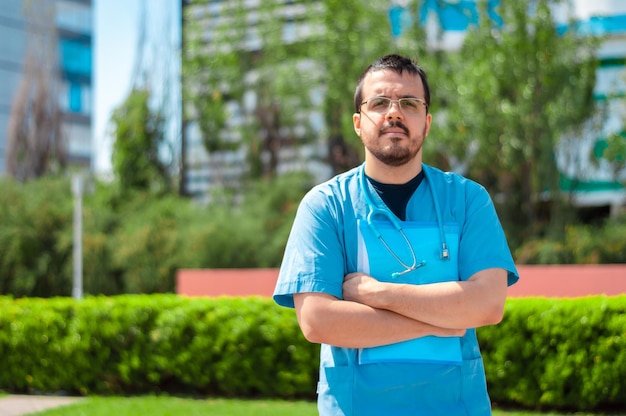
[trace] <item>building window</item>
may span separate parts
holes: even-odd
[[[72,40],[62,39],[60,43],[61,49],[61,53],[62,67],[65,72],[73,74],[86,76],[90,77],[92,69],[92,52],[91,45],[86,44]]]
[[[76,83],[71,83],[69,89],[69,95],[68,108],[70,112],[80,113],[82,108],[82,93],[80,84]]]

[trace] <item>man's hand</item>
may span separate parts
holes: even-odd
[[[349,274],[344,277],[343,290],[343,299],[373,306],[368,303],[368,299],[375,295],[381,282],[366,274],[361,272],[355,272]]]

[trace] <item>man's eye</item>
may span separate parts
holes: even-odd
[[[417,101],[413,100],[401,100],[402,107],[409,109],[416,109],[418,108],[418,104]]]
[[[376,100],[372,100],[371,104],[372,108],[386,108],[388,105],[388,101],[384,99],[374,99]]]

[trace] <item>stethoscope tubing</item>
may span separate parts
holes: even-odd
[[[424,261],[418,263],[412,244],[404,232],[401,222],[396,217],[387,207],[381,207],[376,204],[372,198],[369,184],[364,169],[366,164],[362,164],[360,172],[360,187],[366,203],[369,209],[369,213],[366,217],[366,222],[376,238],[379,239],[389,252],[405,269],[401,272],[393,273],[394,277],[405,274],[425,265]],[[382,216],[391,222],[393,226],[401,235],[405,241],[411,252],[413,262],[410,266],[403,262],[385,241],[374,222],[375,216]],[[439,234],[441,246],[441,252],[440,259],[449,261],[450,257],[446,242],[445,233],[442,216],[434,187],[428,173],[427,169],[424,169],[424,178],[428,183],[430,189],[437,218]]]

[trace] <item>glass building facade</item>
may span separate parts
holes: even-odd
[[[574,204],[582,207],[609,206],[616,213],[626,202],[626,190],[623,185],[626,181],[626,171],[616,172],[614,167],[602,158],[602,150],[606,145],[606,137],[611,134],[626,132],[626,2],[622,0],[572,0],[554,6],[553,13],[559,30],[566,30],[573,20],[581,32],[601,36],[603,40],[596,54],[600,64],[596,74],[594,98],[599,106],[606,108],[603,120],[590,120],[583,137],[565,138],[557,146],[555,155],[561,175],[561,186],[563,191],[572,192]],[[461,46],[468,28],[478,21],[477,0],[425,0],[421,5],[419,20],[429,32],[430,43],[438,49],[455,50]],[[412,21],[406,18],[406,9],[392,0],[389,15],[395,37],[403,31],[403,22]],[[498,22],[497,8],[500,0],[487,0],[487,5],[491,18]],[[591,153],[595,156],[595,160],[590,158]]]
[[[92,0],[11,0],[0,2],[0,175],[6,172],[5,163],[8,134],[8,125],[16,93],[24,76],[24,64],[33,38],[53,36],[55,41],[46,43],[56,45],[58,72],[58,102],[63,113],[62,132],[66,140],[70,165],[87,168],[91,167],[92,151],[91,129],[93,100],[92,88],[93,70],[93,15]],[[33,22],[38,20],[34,13],[40,13],[54,18],[53,30],[46,30]]]
[[[568,146],[566,142],[556,149],[556,156],[563,179],[563,190],[572,191],[571,183],[576,183],[574,202],[582,206],[607,206],[617,209],[626,202],[626,192],[623,185],[626,180],[626,171],[616,176],[609,165],[599,157],[595,164],[586,156],[591,152],[598,155],[608,134],[626,131],[626,0],[573,0],[559,4],[553,11],[560,29],[566,28],[571,18],[586,32],[605,36],[604,40],[597,52],[600,63],[594,97],[600,103],[608,102],[608,115],[602,123],[602,131],[587,131],[582,141],[578,141],[579,160],[585,160],[583,166],[565,161],[563,148]],[[412,16],[405,0],[388,0],[388,17],[391,24],[391,35],[397,37],[417,21],[426,31],[430,47],[441,50],[454,51],[462,46],[468,29],[479,21],[478,0],[421,0],[417,16]],[[223,155],[209,155],[204,151],[198,126],[190,122],[186,133],[187,145],[188,186],[192,194],[199,194],[209,187],[215,172],[226,173],[224,160],[232,159],[243,166],[243,155],[231,152]],[[201,21],[206,28],[205,40],[208,44],[212,38],[212,31],[224,17],[224,1],[214,0],[202,5],[190,5],[194,13],[189,13],[189,19]],[[486,0],[487,11],[494,22],[501,22],[498,12],[498,6],[502,0]],[[285,9],[296,8],[293,1],[285,1]],[[245,4],[253,9],[260,0],[251,0]],[[219,169],[210,169],[213,162]],[[240,172],[233,170],[233,178]],[[329,171],[317,170],[323,174]]]

